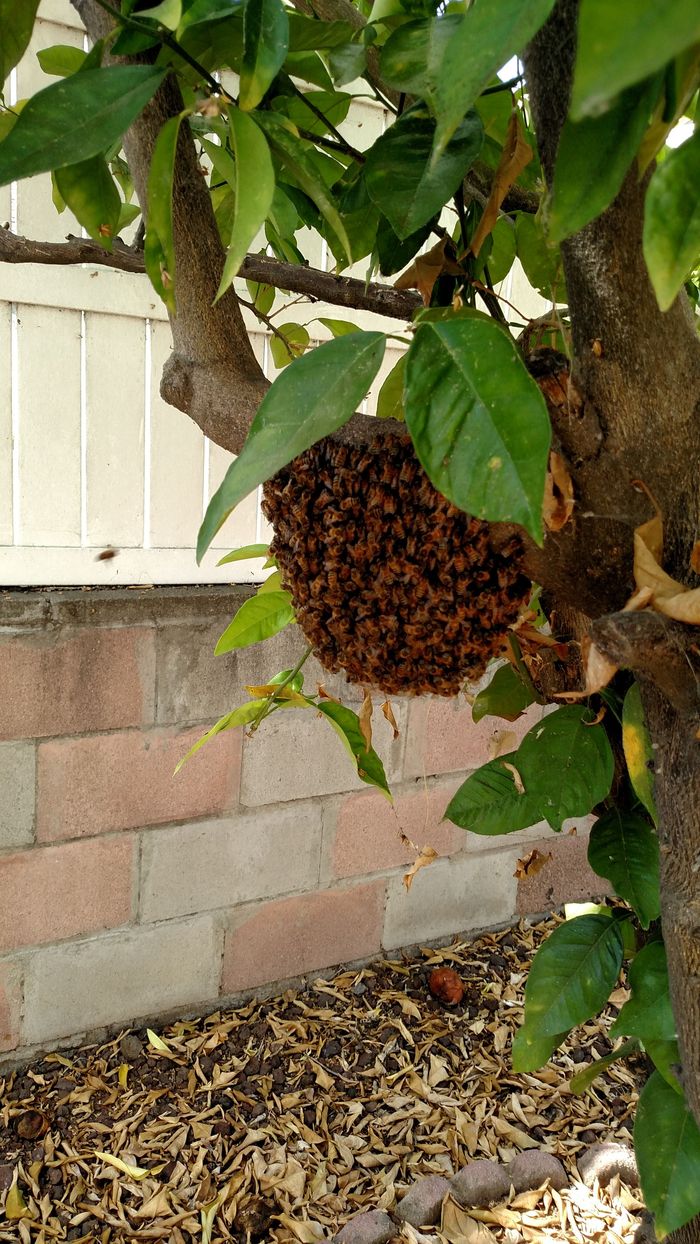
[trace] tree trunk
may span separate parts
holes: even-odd
[[[603,616],[620,609],[632,586],[632,543],[634,527],[652,514],[648,500],[630,485],[640,477],[658,501],[666,526],[665,566],[677,577],[687,582],[690,553],[700,527],[697,432],[700,409],[700,342],[683,294],[664,315],[659,311],[645,268],[641,245],[644,191],[633,168],[613,206],[562,246],[574,345],[573,378],[577,395],[555,430],[571,468],[578,502],[576,523],[546,547],[542,580],[564,604],[582,609],[594,619],[610,648],[639,674],[655,754],[656,794],[660,817],[662,925],[667,948],[672,1000],[678,1029],[684,1087],[690,1107],[700,1124],[700,761],[698,675],[690,628],[676,626],[653,614]],[[560,0],[549,21],[528,49],[525,58],[533,114],[545,176],[550,181],[559,137],[567,111],[575,50],[577,0]],[[685,1239],[698,1241],[700,1230],[693,1223]]]

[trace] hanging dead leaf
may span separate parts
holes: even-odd
[[[574,494],[573,483],[563,458],[554,450],[550,453],[548,470],[546,476],[543,509],[543,519],[548,531],[559,532],[571,518],[574,507]]]
[[[385,718],[393,730],[393,740],[396,741],[399,737],[400,734],[390,702],[387,699],[382,706],[382,712]]]
[[[417,288],[425,306],[429,306],[434,286],[440,276],[444,272],[454,275],[463,275],[463,270],[456,262],[452,253],[446,253],[446,248],[452,245],[449,238],[445,237],[427,252],[416,257],[412,263],[393,285],[397,290]]]
[[[368,752],[372,746],[372,723],[373,703],[369,690],[365,688],[363,700],[358,716],[359,726]]]
[[[700,541],[697,541],[692,548],[690,559],[690,567],[693,572],[700,575]]]
[[[500,208],[509,190],[521,172],[532,159],[533,154],[532,149],[525,139],[519,119],[519,113],[514,109],[508,124],[505,141],[497,169],[481,219],[471,242],[470,251],[474,256],[478,256],[481,246],[492,231],[498,218]]]
[[[700,588],[690,589],[674,579],[663,570],[660,563],[663,555],[663,523],[658,507],[654,517],[638,527],[634,534],[634,577],[638,590],[648,589],[651,593],[649,601],[652,608],[670,618],[687,624],[700,625]]]
[[[525,788],[521,776],[515,766],[511,763],[507,761],[502,761],[503,767],[511,773],[518,794],[525,794]]]
[[[517,860],[514,877],[519,880],[524,880],[536,876],[546,865],[553,858],[551,852],[545,854],[541,853],[538,849],[534,848],[525,856]]]
[[[414,879],[417,873],[423,868],[431,864],[434,860],[438,858],[438,853],[430,846],[426,845],[422,849],[409,870],[403,877],[403,882],[407,891],[410,890]]]
[[[342,702],[329,693],[327,691],[324,685],[318,682],[317,687],[318,695],[320,699],[328,700],[334,703],[340,703]]]
[[[567,701],[574,701],[588,697],[607,686],[616,673],[618,666],[607,659],[593,643],[587,635],[581,640],[582,657],[585,676],[585,685],[583,690],[567,692],[555,693],[555,698]]]

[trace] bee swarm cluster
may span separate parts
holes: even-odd
[[[323,666],[333,673],[343,668],[351,682],[373,686],[388,694],[421,694],[456,695],[466,680],[480,677],[488,661],[502,650],[508,626],[515,622],[532,586],[522,570],[522,544],[515,534],[496,549],[489,538],[489,525],[458,510],[434,489],[415,455],[409,438],[391,433],[359,447],[324,439],[296,459],[264,486],[263,511],[275,529],[271,549],[280,566],[285,587],[291,592],[299,623]]]

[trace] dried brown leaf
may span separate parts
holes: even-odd
[[[549,458],[549,464],[546,476],[543,509],[543,519],[548,531],[559,532],[571,518],[574,507],[574,494],[573,483],[563,458],[558,452],[551,450]]]
[[[446,254],[446,249],[450,241],[446,236],[428,251],[416,257],[412,263],[394,284],[394,288],[401,290],[415,288],[419,291],[425,306],[429,306],[434,286],[441,274],[445,272],[455,275],[462,275],[462,269],[451,256]]]
[[[382,712],[385,718],[393,730],[393,740],[396,741],[399,737],[400,734],[390,701],[386,700],[382,705]]]
[[[515,872],[513,874],[515,878],[522,880],[536,876],[546,865],[553,857],[551,852],[544,854],[540,852],[537,848],[533,848],[527,855],[517,860]]]
[[[419,854],[409,870],[403,877],[403,882],[407,891],[409,891],[416,875],[421,869],[431,864],[434,860],[438,858],[438,852],[433,849],[430,845],[426,845],[421,850]]]
[[[510,762],[506,761],[502,761],[502,766],[511,773],[516,789],[519,794],[525,794],[525,789],[524,784],[521,776],[516,767]]]
[[[484,210],[470,247],[471,253],[477,257],[485,240],[492,231],[498,218],[500,208],[509,190],[522,171],[532,159],[533,154],[532,149],[525,139],[519,118],[519,113],[514,108],[509,121],[504,145],[496,172]]]
[[[372,746],[372,722],[373,704],[371,695],[368,689],[365,689],[362,704],[358,716],[359,726],[368,752]]]

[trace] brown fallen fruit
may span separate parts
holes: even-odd
[[[31,1109],[24,1112],[18,1119],[15,1125],[17,1134],[23,1139],[30,1140],[36,1139],[44,1135],[48,1130],[49,1124],[46,1116],[39,1111]]]
[[[446,1005],[456,1005],[462,1000],[464,993],[464,987],[460,978],[452,968],[435,968],[430,975],[428,984],[431,993]]]

